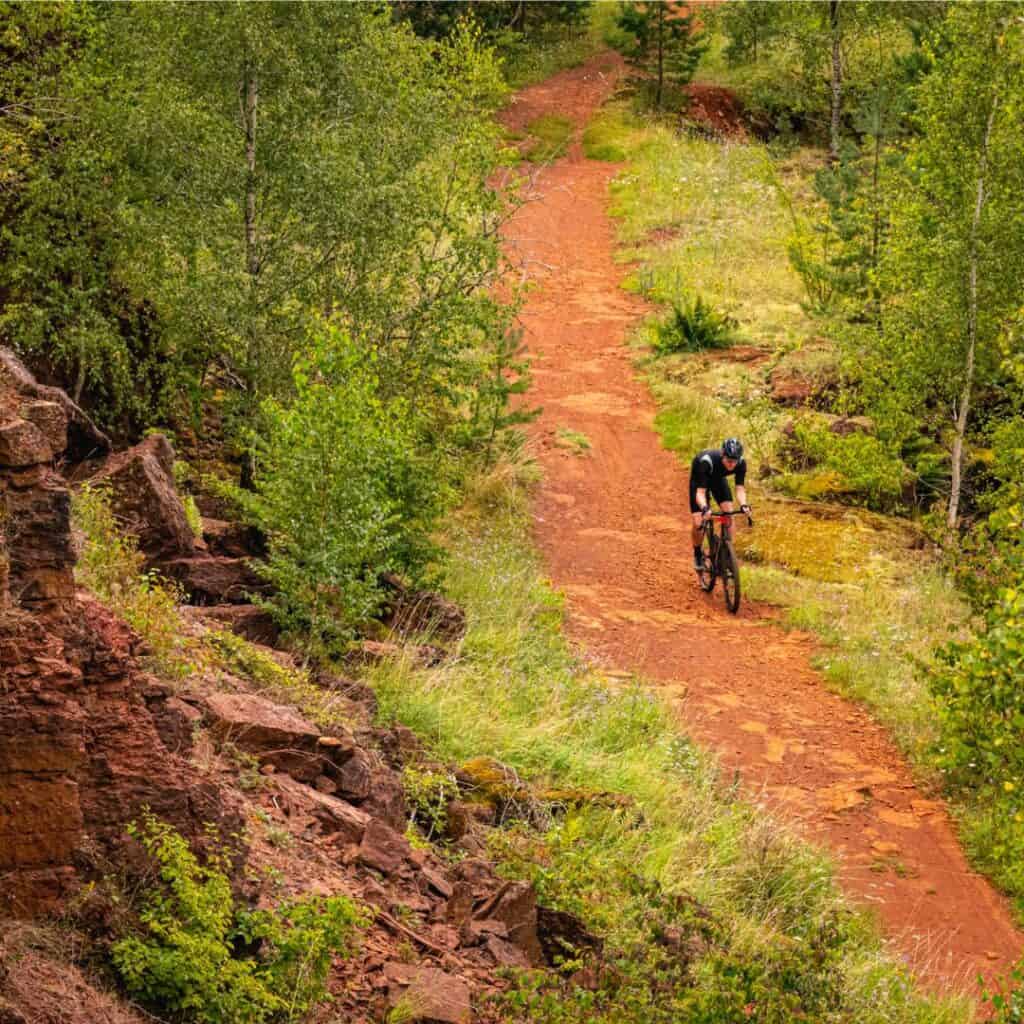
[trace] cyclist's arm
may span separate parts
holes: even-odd
[[[736,489],[736,495],[738,503],[741,507],[749,504],[748,501],[745,486],[741,484],[737,484]]]
[[[707,489],[706,487],[697,487],[695,494],[698,507],[703,508],[708,506]]]

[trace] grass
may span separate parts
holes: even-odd
[[[571,119],[558,115],[544,115],[527,124],[527,141],[520,151],[522,159],[534,163],[548,163],[558,159],[565,154],[573,131],[573,123]]]
[[[494,847],[511,875],[532,878],[546,904],[577,913],[605,939],[620,982],[596,994],[543,977],[522,981],[500,1004],[507,1018],[543,1022],[600,1021],[743,1020],[743,1007],[756,1003],[761,1021],[967,1021],[967,1001],[930,999],[916,994],[907,976],[887,959],[868,920],[850,909],[837,891],[828,860],[758,808],[744,802],[710,755],[681,734],[670,707],[638,681],[609,684],[580,663],[561,634],[562,601],[543,580],[529,543],[522,490],[489,488],[490,500],[474,503],[450,528],[450,594],[467,608],[469,627],[458,660],[424,671],[401,661],[375,668],[370,675],[385,719],[395,719],[415,729],[439,756],[458,763],[483,754],[500,759],[525,778],[555,786],[582,786],[624,794],[636,802],[632,811],[586,807],[568,813],[543,834],[524,827],[494,833]],[[680,929],[694,949],[686,965],[657,938]]]
[[[586,435],[578,431],[563,427],[559,427],[556,431],[556,444],[560,447],[564,448],[577,455],[584,455],[592,449],[592,443]]]

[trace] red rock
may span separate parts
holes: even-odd
[[[428,886],[447,900],[453,895],[453,886],[438,872],[427,866],[421,867],[421,876],[427,882]]]
[[[204,698],[204,706],[214,735],[220,743],[230,742],[240,749],[254,755],[264,764],[271,764],[297,779],[310,782],[323,772],[328,759],[318,748],[320,730],[291,707],[279,704],[257,695],[247,694],[217,693]]]
[[[485,939],[485,947],[499,966],[523,968],[528,968],[530,964],[525,953],[516,946],[494,934],[488,934]]]
[[[348,799],[363,800],[370,795],[373,779],[373,765],[368,754],[363,751],[357,751],[352,757],[347,760],[337,773],[336,781],[342,795]]]
[[[202,517],[202,535],[212,554],[238,558],[260,557],[265,553],[265,545],[261,543],[257,530],[244,524],[214,518]]]
[[[444,642],[455,642],[466,633],[466,614],[460,606],[435,592],[423,590],[411,590],[392,572],[381,578],[388,591],[388,604],[384,618],[384,623],[400,634],[424,634]]]
[[[813,394],[815,390],[815,384],[813,380],[793,371],[780,368],[771,374],[771,399],[782,405],[798,406],[805,405]]]
[[[0,424],[0,467],[23,467],[51,461],[57,453],[37,426],[29,421],[16,417]]]
[[[278,642],[280,634],[279,627],[269,612],[257,606],[249,604],[206,605],[202,609],[202,617],[218,628],[225,628],[251,642],[271,646]]]
[[[24,606],[56,602],[69,602],[73,599],[75,587],[73,575],[75,556],[71,532],[71,508],[70,495],[61,477],[50,469],[41,469],[17,480],[9,479],[6,488],[0,482],[0,496],[10,522],[17,525],[7,541],[9,565],[9,588],[12,600]]]
[[[293,817],[298,814],[303,814],[318,822],[322,834],[337,837],[338,842],[349,844],[361,843],[370,820],[367,814],[337,798],[310,788],[285,775],[276,775],[274,784],[285,800],[288,812]]]
[[[504,923],[507,928],[509,940],[523,951],[532,966],[540,966],[545,962],[537,931],[537,909],[535,892],[532,885],[526,882],[506,882],[490,900],[473,914],[479,920],[493,919]]]
[[[138,538],[139,548],[153,562],[192,554],[196,540],[188,523],[183,505],[173,479],[174,452],[165,436],[156,434],[130,449],[109,456],[89,480],[90,485],[104,484],[111,489],[113,508],[128,530]]]
[[[396,830],[404,830],[409,817],[404,789],[400,777],[391,769],[384,767],[374,767],[370,780],[368,796],[360,802],[360,806],[373,816],[381,820]]]
[[[95,425],[88,415],[61,389],[40,384],[10,349],[0,346],[0,394],[8,395],[8,401],[0,404],[10,406],[15,413],[35,424],[55,446],[55,454],[66,451],[72,463],[107,452],[111,446],[109,437]],[[61,441],[53,431],[55,413],[38,408],[37,402],[58,405],[67,426],[67,436]]]
[[[190,557],[169,559],[160,561],[161,570],[182,585],[194,603],[207,605],[234,604],[247,604],[253,595],[268,592],[267,584],[244,559],[207,555],[198,555]]]
[[[411,1008],[415,1015],[414,1020],[436,1024],[468,1024],[471,1020],[470,989],[464,979],[435,968],[418,966],[389,961],[384,968],[384,975],[389,983],[389,1005],[393,1008],[400,1003]]]
[[[397,872],[406,861],[410,849],[408,841],[396,831],[378,820],[373,819],[368,824],[359,849],[359,860],[364,864],[377,870],[386,875],[391,875]]]

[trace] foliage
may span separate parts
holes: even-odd
[[[996,4],[954,5],[926,48],[934,65],[914,91],[916,137],[911,144],[891,202],[891,223],[874,280],[880,296],[877,329],[853,333],[848,361],[859,370],[856,384],[862,400],[895,437],[924,432],[949,452],[951,475],[957,480],[964,465],[964,438],[978,420],[975,402],[987,389],[1003,387],[1002,346],[1019,305],[1018,282],[1024,266],[1024,244],[1016,226],[1024,214],[1024,173],[1019,86],[1024,35],[1015,20],[1005,21],[1006,9]],[[956,483],[950,489],[948,516],[956,518],[961,489]],[[955,410],[951,429],[948,411]]]
[[[284,627],[320,649],[340,651],[356,626],[372,617],[383,599],[378,576],[389,570],[419,578],[437,552],[429,537],[446,498],[441,452],[426,453],[421,445],[419,412],[404,398],[382,395],[378,364],[339,332],[327,328],[310,340],[310,354],[295,366],[293,402],[266,401],[261,410],[266,432],[254,440],[259,460],[255,494],[238,489],[234,493],[245,513],[268,537],[269,553],[261,571],[275,586],[270,606]]]
[[[133,536],[126,532],[113,514],[109,492],[102,484],[96,486],[86,483],[75,492],[72,505],[72,524],[82,539],[75,571],[76,579],[122,616],[147,643],[154,669],[161,675],[179,679],[191,670],[191,647],[181,628],[177,607],[183,596],[176,584],[164,578],[154,570],[143,571],[144,559]]]
[[[366,924],[365,913],[345,897],[316,898],[286,903],[272,910],[247,910],[234,904],[229,876],[231,858],[225,849],[215,849],[201,865],[184,838],[166,823],[147,813],[142,822],[129,825],[128,833],[139,840],[158,866],[158,881],[146,895],[138,918],[143,932],[117,940],[111,948],[112,960],[130,995],[146,1004],[203,1024],[259,1024],[263,1022],[296,1020],[327,995],[324,984],[333,955],[349,952],[354,933]],[[240,955],[235,950],[245,944],[257,955]]]
[[[654,350],[661,355],[683,352],[696,352],[708,349],[726,348],[733,342],[738,323],[734,317],[715,309],[699,294],[685,299],[680,303],[673,303],[667,319],[659,323],[655,330]]]
[[[447,804],[459,796],[458,783],[451,774],[407,764],[402,773],[403,787],[407,801],[412,809],[411,824],[417,825],[427,840],[436,841],[443,836],[447,828]]]
[[[690,81],[706,45],[698,29],[694,13],[686,4],[669,0],[654,0],[654,2],[623,2],[616,22],[625,39],[623,52],[634,68],[644,75],[651,75],[654,79],[654,106],[658,111],[662,109],[666,83],[677,88]]]
[[[425,411],[443,425],[469,386],[466,354],[503,331],[508,315],[488,287],[500,268],[498,228],[509,207],[509,195],[487,185],[500,157],[500,132],[490,115],[505,93],[496,57],[472,23],[460,22],[440,41],[420,40],[373,5],[270,3],[115,7],[10,5],[13,25],[4,39],[17,58],[0,75],[2,90],[21,102],[3,107],[3,129],[19,156],[2,196],[5,237],[0,254],[0,334],[70,383],[106,421],[131,430],[168,416],[198,415],[204,400],[215,399],[230,427],[249,426],[264,396],[288,397],[292,364],[310,326],[323,316],[337,325],[359,325],[361,343],[376,355],[382,380],[391,391],[417,395]]]
[[[808,420],[799,420],[795,427],[795,444],[812,464],[834,472],[840,476],[846,492],[858,496],[868,507],[883,511],[890,511],[897,506],[901,496],[906,471],[901,458],[878,438],[868,433],[858,431],[844,436],[834,434],[826,427],[814,424]]]
[[[1024,695],[1019,684],[1024,663],[1024,594],[1008,587],[987,614],[983,631],[968,640],[952,644],[943,649],[931,677],[933,690],[942,700],[942,718],[945,726],[941,762],[955,784],[1011,794],[1024,794],[1024,756],[1019,739],[1024,723]]]

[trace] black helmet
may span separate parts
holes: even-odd
[[[722,452],[724,457],[738,461],[742,458],[744,449],[742,443],[736,438],[727,438],[722,445]]]

